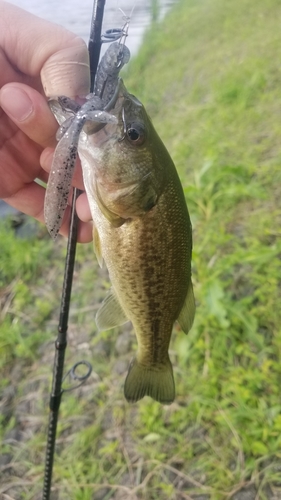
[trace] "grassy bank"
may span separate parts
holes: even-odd
[[[79,246],[69,327],[68,366],[81,359],[91,360],[94,372],[90,380],[79,390],[64,395],[60,417],[58,443],[54,474],[54,487],[60,499],[89,500],[107,499],[246,500],[280,498],[281,443],[280,360],[281,334],[280,322],[281,282],[281,173],[280,26],[281,7],[277,0],[199,0],[182,0],[160,25],[156,24],[148,34],[138,57],[132,61],[124,78],[128,88],[143,101],[177,166],[185,191],[194,229],[193,279],[198,306],[195,324],[187,338],[175,327],[171,348],[177,391],[176,401],[168,408],[146,399],[131,407],[124,400],[122,388],[129,361],[136,346],[133,332],[129,328],[97,333],[94,321],[95,309],[108,288],[107,274],[98,268],[93,257],[91,246]],[[41,228],[36,240],[17,240],[10,229],[4,228],[0,234],[1,248],[0,273],[1,295],[0,360],[1,378],[1,417],[0,494],[17,499],[40,498],[46,434],[48,397],[63,268],[64,241],[54,246]]]

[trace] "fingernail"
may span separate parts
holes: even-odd
[[[16,87],[9,86],[1,90],[1,107],[10,118],[16,121],[21,122],[25,121],[33,112],[33,104],[26,92]]]

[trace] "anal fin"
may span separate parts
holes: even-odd
[[[108,330],[115,327],[123,324],[129,321],[125,313],[120,304],[113,287],[107,294],[100,307],[97,313],[95,318],[97,326],[99,330]]]

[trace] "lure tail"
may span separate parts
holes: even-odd
[[[140,363],[137,358],[134,358],[131,363],[125,382],[124,391],[125,397],[127,401],[132,403],[138,401],[146,395],[163,404],[170,404],[174,401],[175,395],[175,389],[172,366],[168,357],[166,363],[155,367],[147,366]]]

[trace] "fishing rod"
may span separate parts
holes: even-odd
[[[53,464],[55,447],[57,424],[61,397],[64,392],[77,388],[90,376],[92,369],[90,363],[83,361],[76,363],[67,373],[63,378],[64,359],[67,342],[67,338],[68,320],[75,259],[78,225],[78,218],[75,209],[75,203],[80,191],[75,189],[73,195],[70,226],[65,265],[64,278],[61,301],[58,335],[55,344],[55,357],[54,361],[52,387],[49,408],[50,408],[45,462],[45,468],[42,500],[49,500],[51,487]],[[80,383],[70,389],[62,389],[62,384],[67,375],[70,375],[72,379],[81,381]],[[86,365],[88,369],[84,375],[76,375],[76,368],[81,365]]]
[[[67,344],[67,336],[68,322],[76,249],[78,226],[78,218],[75,208],[77,199],[81,192],[76,187],[73,192],[71,215],[65,265],[60,311],[58,330],[58,335],[55,344],[55,354],[51,395],[49,407],[50,407],[46,452],[43,491],[43,495],[42,500],[49,500],[51,488],[56,436],[58,417],[61,398],[63,393],[78,388],[90,376],[92,369],[91,363],[84,361],[77,362],[63,377],[65,352]],[[89,53],[91,80],[91,93],[93,90],[100,54],[102,43],[112,42],[121,39],[126,38],[129,24],[126,15],[126,21],[122,28],[107,30],[102,36],[101,32],[105,2],[107,0],[94,0],[93,10],[88,48]],[[62,387],[64,381],[68,375],[74,380],[78,381],[78,384],[67,389]],[[76,369],[82,365],[86,366],[87,371],[82,375],[77,375]]]
[[[90,65],[90,92],[93,92],[96,73],[98,65],[100,54],[102,42],[102,37],[101,33],[105,2],[107,0],[94,0],[93,10],[91,24],[89,42],[88,46]]]
[[[67,391],[78,387],[90,376],[92,368],[90,363],[83,361],[76,363],[63,378],[65,352],[67,344],[67,335],[69,311],[73,278],[76,250],[78,226],[78,217],[75,209],[76,201],[80,193],[78,189],[74,187],[72,202],[71,217],[65,265],[64,277],[61,300],[58,334],[55,344],[55,357],[54,361],[52,387],[49,408],[50,408],[46,451],[44,479],[42,500],[49,500],[51,488],[56,436],[58,418],[61,399],[63,393],[67,390],[61,388],[64,380],[68,374],[74,379],[79,381],[80,383]],[[105,0],[94,0],[93,11],[91,23],[89,44],[88,46],[90,63],[91,81],[91,93],[93,90],[96,72],[100,55],[102,40],[101,31],[103,19]],[[76,369],[81,364],[87,366],[87,372],[82,376],[76,374]]]

